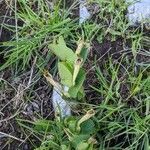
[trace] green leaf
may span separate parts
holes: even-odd
[[[78,100],[81,100],[84,96],[85,98],[85,92],[83,86],[82,86],[77,95]]]
[[[90,120],[87,120],[81,124],[81,134],[88,134],[89,135],[94,133],[96,129],[95,125],[93,121],[94,120],[88,119]]]
[[[80,57],[82,57],[84,63],[86,61],[88,54],[89,53],[88,48],[84,47],[83,47],[80,54]]]
[[[92,109],[88,111],[87,111],[85,115],[78,121],[77,126],[77,131],[81,131],[81,127],[82,123],[83,123],[88,120],[95,115],[95,111]]]
[[[79,72],[83,63],[83,59],[79,57],[77,57],[79,58],[75,61],[73,75],[73,85],[75,85],[75,82]]]
[[[43,142],[39,148],[33,149],[36,150],[52,150],[50,149],[54,150],[52,149],[56,150],[60,150],[61,149],[60,145],[51,140],[47,140]]]
[[[75,98],[76,98],[79,91],[82,87],[82,85],[85,79],[86,75],[85,76],[85,71],[82,69],[81,68],[76,79],[76,81],[75,86],[71,87],[68,92],[70,96],[70,97]]]
[[[80,134],[81,135],[76,135],[72,138],[71,142],[74,148],[76,149],[78,145],[84,141],[87,141],[89,137],[90,136],[86,135]]]
[[[53,42],[53,44],[50,44],[49,47],[56,56],[63,61],[67,61],[73,64],[77,58],[77,56],[71,49],[67,47],[65,42],[62,36],[60,36],[56,44],[56,42]]]
[[[68,127],[71,132],[75,132],[76,128],[77,122],[76,120],[73,120],[68,122]]]
[[[72,71],[73,73],[71,66],[68,66],[70,65],[65,62],[59,62],[58,65],[58,69],[61,80],[61,82],[62,84],[67,86],[70,87],[73,85],[73,81],[72,83],[73,78]]]
[[[75,133],[76,132],[76,128],[77,122],[78,121],[77,117],[73,116],[68,116],[70,117],[65,118],[64,123],[65,127],[69,129],[72,133]]]
[[[80,142],[82,143],[78,144],[76,149],[79,150],[88,150],[89,146],[89,144],[85,142]]]
[[[65,145],[61,145],[61,150],[68,150],[67,146]]]
[[[42,119],[44,120],[38,120],[35,122],[34,123],[35,127],[34,125],[34,129],[40,132],[42,131],[45,132],[47,130],[48,131],[52,130],[51,129],[50,121],[46,120]]]
[[[114,29],[110,29],[108,30],[110,34],[120,36],[122,35],[122,33],[118,31],[112,30]]]

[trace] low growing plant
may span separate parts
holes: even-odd
[[[80,117],[79,118],[74,116],[68,117],[63,120],[56,120],[56,121],[53,125],[48,124],[51,126],[51,129],[49,133],[51,134],[51,138],[48,139],[43,142],[40,147],[35,150],[47,150],[51,149],[60,150],[60,149],[65,150],[69,150],[73,149],[80,150],[93,150],[95,144],[97,143],[94,137],[95,132],[96,134],[96,129],[95,125],[96,125],[92,118],[95,114],[96,113],[92,110],[89,110],[84,116]],[[38,124],[35,127],[37,130]]]
[[[78,43],[78,44],[77,48],[75,52],[71,49],[67,47],[65,42],[62,36],[60,36],[58,40],[54,40],[52,44],[49,45],[50,50],[57,56],[59,60],[58,63],[58,71],[60,79],[60,82],[61,84],[58,83],[53,80],[51,75],[46,71],[45,73],[44,71],[44,75],[49,82],[57,89],[59,90],[62,95],[67,97],[68,98],[72,98],[80,100],[81,99],[84,97],[84,92],[83,85],[84,79],[85,81],[86,74],[83,68],[83,65],[87,57],[88,51],[87,45],[81,39]],[[63,91],[63,87],[68,87],[68,91],[67,92]]]

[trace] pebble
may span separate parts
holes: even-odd
[[[40,107],[38,103],[36,101],[32,101],[34,102],[31,102],[25,105],[24,109],[25,113],[26,114],[33,115],[35,111],[36,112],[39,112],[40,111]]]
[[[128,12],[127,16],[132,26],[136,26],[144,21],[144,22],[148,27],[150,24],[150,0],[140,0],[136,2],[134,1],[136,0],[125,0],[130,3],[131,1],[131,3],[128,8]]]

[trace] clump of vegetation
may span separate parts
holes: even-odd
[[[29,65],[35,56],[39,57],[38,58],[37,62],[39,67],[43,67],[48,62],[50,58],[50,53],[49,56],[45,56],[42,51],[42,50],[46,49],[48,45],[52,42],[54,37],[61,35],[65,35],[66,37],[69,35],[73,37],[72,31],[76,29],[77,28],[77,24],[72,20],[68,17],[69,13],[69,11],[65,11],[61,14],[62,9],[60,9],[60,4],[62,3],[56,3],[54,7],[50,8],[51,5],[47,2],[43,0],[38,1],[38,3],[32,2],[22,0],[18,0],[18,10],[17,8],[13,8],[11,9],[15,9],[15,14],[16,18],[15,19],[20,21],[24,25],[9,26],[8,24],[4,24],[4,28],[5,27],[9,29],[15,33],[14,36],[11,41],[3,42],[3,46],[7,47],[7,51],[3,51],[5,59],[7,60],[0,68],[2,70],[8,67],[12,66],[16,68],[17,68],[17,72],[21,71],[26,68],[30,66]],[[34,10],[34,7],[38,7],[36,8]]]
[[[43,122],[43,120],[34,123],[34,129],[39,132],[44,133],[47,129],[47,132],[51,133],[51,135],[46,137],[45,138],[40,147],[35,150],[43,150],[56,149],[60,149],[64,150],[69,149],[84,150],[84,149],[88,150],[92,150],[97,142],[94,136],[96,132],[96,126],[93,119],[91,118],[93,117],[95,113],[93,110],[89,110],[84,116],[80,117],[76,117],[74,116],[65,118],[64,120],[57,120],[52,122],[48,121]],[[42,131],[41,129],[42,127]]]
[[[84,69],[82,68],[83,64],[86,60],[88,52],[88,48],[86,48],[84,43],[83,41],[79,41],[78,48],[77,46],[76,52],[74,52],[69,48],[67,47],[63,37],[59,37],[58,42],[54,41],[54,43],[49,45],[50,50],[60,59],[58,63],[58,70],[61,82],[62,85],[68,87],[68,91],[63,91],[63,87],[57,85],[52,83],[56,89],[58,89],[62,95],[63,97],[63,95],[69,98],[79,99],[79,100],[84,97],[85,93],[84,95],[83,83],[85,79],[85,74],[86,76]],[[47,73],[44,73],[48,81],[52,81],[48,79]],[[51,78],[51,75],[48,76]]]

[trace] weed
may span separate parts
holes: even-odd
[[[56,40],[55,42],[49,46],[52,51],[60,60],[58,63],[58,70],[61,82],[62,85],[68,87],[68,93],[64,93],[64,91],[62,94],[70,98],[79,99],[83,98],[84,96],[83,85],[82,85],[85,79],[85,72],[82,67],[87,57],[88,50],[89,49],[85,47],[85,43],[83,41],[79,41],[79,43],[75,53],[69,48],[67,47],[63,37],[59,37],[59,38],[56,44]],[[60,88],[57,90],[62,91]],[[47,76],[45,73],[45,77],[47,78]],[[57,88],[55,85],[53,84],[55,87],[56,88]],[[63,89],[62,87],[61,89]]]

